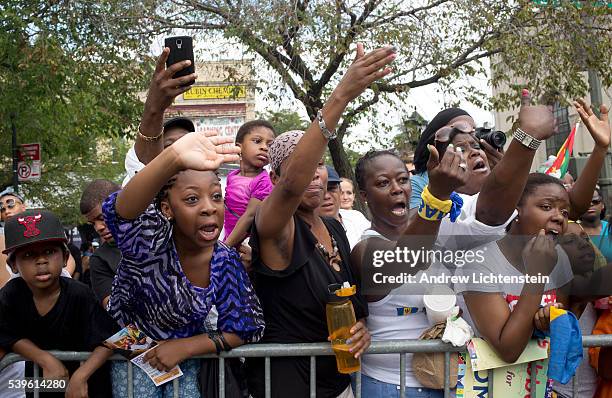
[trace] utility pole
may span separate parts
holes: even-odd
[[[15,116],[14,114],[11,114],[10,117],[12,132],[12,173],[13,189],[16,194],[18,191],[18,159],[17,138],[17,134],[14,120]]]

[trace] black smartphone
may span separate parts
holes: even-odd
[[[173,77],[176,78],[189,75],[195,73],[195,68],[193,48],[193,39],[189,36],[177,36],[175,37],[170,37],[165,39],[165,47],[169,47],[170,51],[166,64],[167,68],[176,63],[187,60],[191,60],[191,65],[175,73]],[[196,81],[192,81],[182,86],[191,85]]]

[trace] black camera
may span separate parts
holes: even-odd
[[[485,141],[496,149],[498,150],[502,150],[507,140],[505,133],[501,131],[492,131],[491,128],[480,127],[475,129],[475,133],[476,137]]]

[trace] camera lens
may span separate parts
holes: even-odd
[[[478,128],[476,131],[476,137],[485,141],[490,145],[499,150],[501,150],[505,144],[507,140],[505,133],[501,131],[491,131],[490,129]]]
[[[495,147],[499,149],[503,148],[506,142],[506,135],[501,131],[494,131],[489,134],[488,141]]]
[[[177,39],[176,42],[177,47],[180,48],[182,45],[182,41],[181,39]]]

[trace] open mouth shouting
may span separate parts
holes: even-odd
[[[404,202],[399,202],[395,204],[394,204],[391,210],[391,212],[395,215],[399,217],[405,216],[407,213],[406,203]]]
[[[483,173],[488,171],[488,168],[486,162],[481,158],[479,158],[474,161],[472,169],[473,172]]]
[[[199,236],[204,240],[209,241],[214,240],[218,237],[219,233],[219,228],[217,224],[215,223],[209,223],[205,224],[199,228]]]

